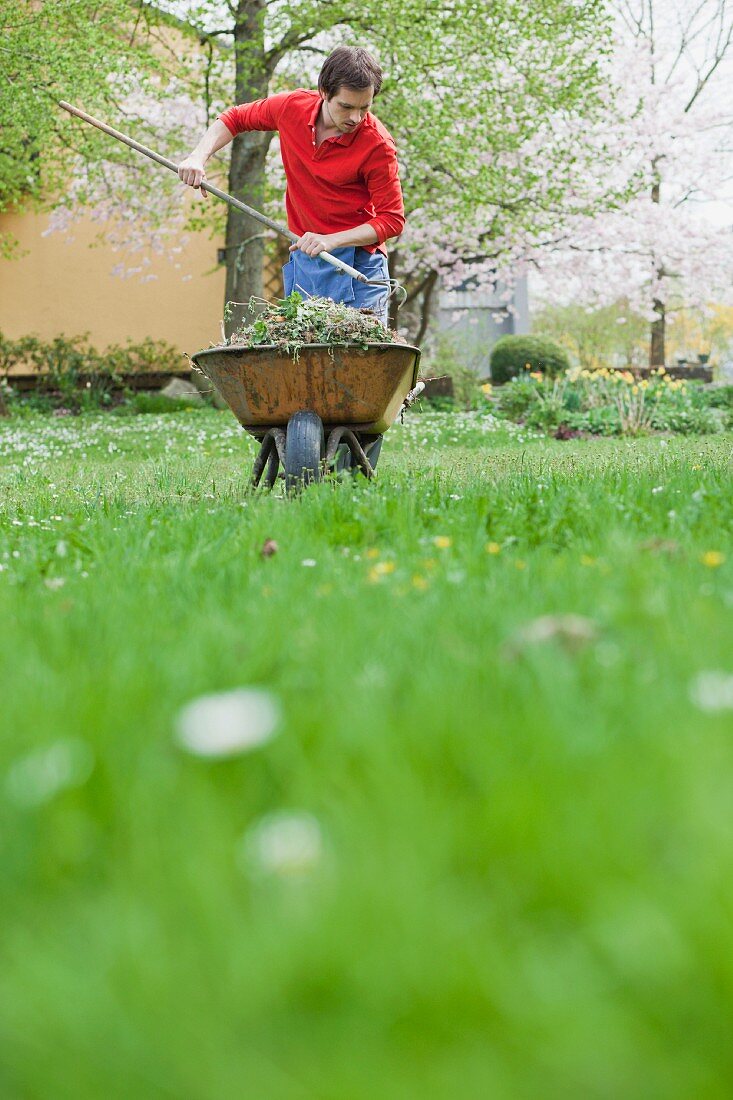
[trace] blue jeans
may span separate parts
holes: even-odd
[[[356,308],[371,308],[383,322],[387,324],[389,299],[387,286],[374,286],[362,283],[340,272],[325,261],[297,250],[292,253],[289,261],[282,269],[285,296],[297,290],[305,296],[319,296],[329,298],[336,302],[343,302]],[[370,254],[365,248],[351,246],[334,250],[333,255],[364,274],[369,278],[388,279],[389,275],[386,256],[380,250]]]

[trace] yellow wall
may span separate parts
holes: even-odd
[[[11,339],[30,334],[46,339],[62,334],[68,336],[89,332],[92,344],[100,350],[108,345],[148,337],[163,340],[189,354],[220,341],[225,279],[224,267],[216,265],[216,248],[223,243],[202,233],[189,235],[188,243],[177,259],[179,270],[167,259],[150,255],[151,265],[144,270],[158,278],[144,283],[136,276],[124,279],[110,274],[111,269],[123,259],[128,267],[140,265],[142,253],[126,254],[104,246],[86,247],[99,233],[100,225],[78,222],[67,236],[58,232],[43,236],[49,216],[30,212],[0,215],[0,227],[19,239],[23,254],[18,260],[0,260],[0,332]],[[202,201],[191,192],[191,201]]]

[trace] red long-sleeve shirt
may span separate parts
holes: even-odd
[[[326,139],[320,145],[316,145],[316,122],[322,99],[317,92],[300,89],[227,109],[218,117],[233,134],[254,130],[279,130],[281,154],[287,180],[286,205],[289,229],[300,235],[308,231],[325,234],[349,230],[365,223],[372,225],[377,235],[377,243],[366,247],[368,251],[383,250],[385,239],[401,234],[405,219],[394,140],[384,126],[369,112],[353,132]]]

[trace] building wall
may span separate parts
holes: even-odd
[[[216,262],[217,247],[222,243],[204,233],[189,235],[188,243],[177,259],[179,269],[165,257],[150,255],[151,265],[144,270],[157,278],[143,282],[136,275],[125,279],[111,274],[112,268],[122,260],[129,266],[139,265],[144,254],[126,255],[103,245],[90,246],[99,233],[99,223],[79,222],[68,236],[60,233],[42,234],[48,225],[48,215],[29,212],[0,215],[0,227],[20,240],[22,256],[13,260],[0,260],[0,332],[10,339],[32,334],[44,339],[88,333],[92,344],[102,350],[110,344],[124,344],[128,338],[136,342],[148,337],[164,340],[180,350],[184,367],[184,353],[190,354],[220,340],[225,280],[225,268]],[[192,192],[190,201],[202,201]]]
[[[499,296],[503,289],[500,285],[494,293],[471,290],[442,291],[439,298],[438,327],[441,335],[449,340],[462,364],[477,372],[480,377],[488,377],[491,348],[501,336],[525,334],[530,331],[530,323],[527,280],[523,278],[517,282],[511,303],[515,312],[502,316],[505,306]]]

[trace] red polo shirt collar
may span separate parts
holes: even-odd
[[[351,133],[343,134],[326,139],[327,141],[335,144],[350,145],[353,141],[360,128],[357,126]],[[319,97],[315,104],[309,120],[309,127],[312,133],[313,141],[315,144],[315,138],[316,124],[323,101],[319,94]]]

